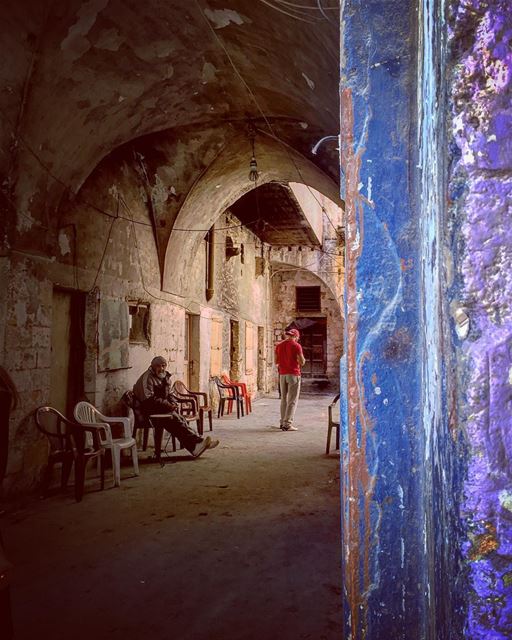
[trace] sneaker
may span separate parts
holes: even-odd
[[[286,431],[298,431],[298,428],[292,425],[287,426],[289,427],[283,427],[283,430]]]
[[[276,431],[282,431],[283,429],[283,427],[281,426],[270,426],[270,429]]]
[[[191,453],[195,458],[199,457],[205,451],[209,448],[211,441],[210,437],[208,435],[205,439],[197,443],[194,449]]]
[[[212,439],[211,438],[208,447],[210,449],[212,449],[218,446],[220,441],[217,439],[214,440]]]

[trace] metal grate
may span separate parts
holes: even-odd
[[[321,311],[321,293],[320,286],[309,286],[305,287],[296,287],[296,310],[299,312],[317,312]]]

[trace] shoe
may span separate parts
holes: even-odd
[[[196,445],[194,449],[191,453],[194,458],[197,458],[209,448],[211,441],[211,439],[208,435],[205,439],[198,443]]]
[[[298,428],[297,428],[292,425],[287,426],[289,427],[283,427],[283,430],[286,431],[298,431]]]
[[[210,449],[212,449],[218,446],[220,441],[217,439],[214,440],[212,439],[211,438],[208,447]]]

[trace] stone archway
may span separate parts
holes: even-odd
[[[339,384],[339,361],[343,354],[344,342],[344,323],[341,294],[343,284],[341,276],[338,291],[334,289],[328,281],[312,269],[281,262],[272,262],[272,300],[274,340],[279,340],[284,328],[292,322],[303,334],[303,347],[309,349],[312,345],[306,345],[305,336],[310,334],[310,329],[316,324],[318,329],[325,332],[324,339],[325,343],[317,346],[322,349],[323,366],[312,367],[311,354],[305,352],[307,367],[303,369],[304,376],[321,385],[324,381],[335,389]],[[297,305],[296,294],[298,288],[319,289],[319,306],[314,308],[302,309]],[[315,354],[317,359],[321,354]]]
[[[207,232],[217,219],[229,206],[255,186],[248,178],[249,162],[252,152],[249,140],[244,134],[236,135],[222,150],[190,191],[175,220],[167,248],[163,276],[163,289],[186,297],[187,287],[187,278],[199,246]],[[339,202],[338,187],[332,180],[309,160],[283,143],[261,133],[256,137],[256,155],[260,172],[258,183],[262,184],[273,181],[290,182],[300,182],[315,188],[335,202]]]

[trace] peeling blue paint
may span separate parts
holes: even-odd
[[[358,317],[355,355],[350,352],[350,326],[347,320],[347,354],[342,364],[342,378],[350,386],[351,376],[357,378],[362,406],[356,412],[350,401],[349,388],[342,411],[342,493],[345,618],[345,638],[420,640],[427,637],[425,628],[428,579],[425,543],[424,468],[421,422],[421,392],[419,362],[421,339],[420,251],[418,218],[411,195],[411,182],[415,157],[410,151],[414,133],[413,102],[416,62],[416,43],[410,27],[415,23],[415,3],[393,0],[385,3],[353,0],[344,4],[344,64],[341,87],[351,89],[354,109],[354,155],[360,154],[359,193],[354,195],[346,184],[345,201],[350,204],[351,198],[362,207],[356,238],[362,249],[356,265],[356,301],[351,303],[348,289],[346,318]],[[346,274],[354,267],[348,246]],[[352,547],[360,546],[355,568]],[[341,166],[346,177],[351,167]],[[342,150],[344,111],[342,102]],[[365,501],[370,516],[365,518]],[[363,457],[366,469],[359,468]],[[368,479],[362,487],[359,478]],[[350,507],[357,501],[359,510]],[[353,286],[347,276],[347,288]],[[366,190],[371,183],[371,194]]]
[[[460,346],[461,371],[467,380],[467,390],[461,401],[467,417],[465,425],[469,449],[468,467],[461,515],[467,523],[467,537],[463,548],[468,564],[470,582],[468,618],[464,637],[473,640],[500,640],[512,637],[512,521],[507,494],[512,484],[511,448],[512,392],[510,373],[512,362],[512,236],[510,232],[510,204],[512,197],[512,118],[510,112],[512,93],[512,9],[507,1],[463,0],[451,3],[450,41],[454,65],[458,64],[458,78],[452,90],[453,136],[460,149],[451,176],[452,183],[465,185],[454,207],[462,223],[460,242],[460,295],[469,311],[472,329],[468,342]]]

